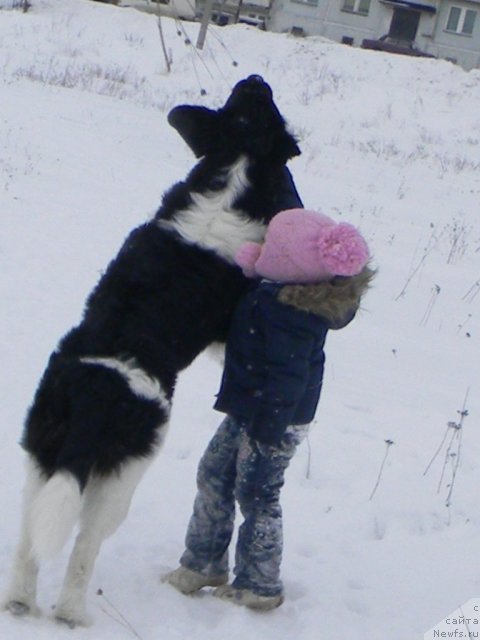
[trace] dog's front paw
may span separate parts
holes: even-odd
[[[78,626],[88,627],[92,625],[93,619],[84,611],[75,610],[59,607],[61,608],[55,608],[54,614],[54,618],[57,623],[67,626],[72,630]]]
[[[3,603],[2,608],[7,611],[13,615],[18,617],[28,615],[36,616],[37,617],[41,615],[40,609],[34,604],[16,599],[9,599]]]

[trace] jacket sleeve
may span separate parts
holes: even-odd
[[[291,323],[287,325],[275,317],[268,320],[265,327],[265,365],[266,375],[263,389],[258,391],[260,395],[257,411],[247,428],[249,435],[258,441],[269,444],[279,444],[288,426],[292,423],[297,405],[305,393],[310,376],[310,362],[317,337],[300,324]]]

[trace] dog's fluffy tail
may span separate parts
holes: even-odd
[[[46,483],[35,498],[31,506],[29,526],[32,539],[32,552],[38,560],[53,557],[62,549],[70,535],[80,515],[82,504],[82,497],[79,482],[70,472],[62,470],[55,473]]]

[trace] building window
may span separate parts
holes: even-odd
[[[318,0],[292,0],[292,2],[295,2],[300,4],[304,4],[312,6],[318,6]]]
[[[452,6],[449,13],[446,26],[446,31],[464,35],[472,35],[473,33],[474,25],[477,13],[476,11],[460,7]]]
[[[343,0],[343,5],[342,10],[347,12],[356,13],[362,15],[368,15],[369,11],[370,5],[371,0]]]

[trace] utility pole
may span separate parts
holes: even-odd
[[[161,43],[164,56],[168,74],[171,70],[171,66],[169,58],[166,47],[162,26],[161,19],[161,13],[160,9],[159,0],[157,0],[157,8],[158,26]]]
[[[161,20],[161,16],[159,14],[158,16],[158,26],[161,43],[166,65],[167,71],[169,74],[171,70],[171,65],[166,46],[163,32]]]
[[[205,0],[205,5],[200,28],[196,45],[197,49],[203,49],[209,22],[210,22],[213,10],[213,6],[214,0]]]
[[[241,10],[243,6],[243,0],[238,0],[238,5],[235,13],[234,22],[236,25],[239,21],[240,15]]]

